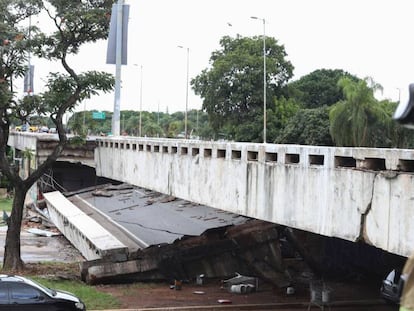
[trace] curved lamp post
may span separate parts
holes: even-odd
[[[266,109],[267,105],[266,104],[266,91],[267,87],[266,80],[266,42],[265,25],[266,23],[264,18],[254,17],[256,16],[251,16],[251,19],[261,20],[263,23],[263,86],[263,110],[264,108],[263,117],[264,118],[263,125],[263,143],[266,143],[266,122],[267,124]]]
[[[178,46],[179,48],[186,49],[187,51],[187,57],[186,76],[186,94],[185,113],[185,139],[189,138],[188,137],[187,123],[188,105],[188,94],[189,76],[189,49],[188,47],[186,48],[182,46]]]

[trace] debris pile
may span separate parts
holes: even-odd
[[[288,250],[291,254],[288,266],[282,253],[286,253],[286,239],[279,234],[285,230],[283,226],[238,215],[179,199],[175,197],[128,185],[122,184],[114,186],[102,185],[98,188],[91,188],[65,194],[67,200],[101,225],[128,248],[127,260],[117,260],[102,258],[81,262],[81,278],[90,284],[105,283],[114,283],[132,281],[167,280],[176,291],[185,283],[194,282],[201,285],[208,279],[224,279],[223,286],[227,291],[240,294],[252,293],[257,291],[261,282],[266,282],[286,291],[289,286],[292,294],[293,265],[296,259],[302,260],[295,250]],[[49,202],[50,195],[47,201],[48,205],[55,202]]]
[[[50,219],[47,208],[43,201],[40,201],[37,205],[35,204],[26,205],[24,218],[22,224],[23,228],[28,232],[39,236],[43,236],[47,237],[58,236],[62,234],[53,223]]]

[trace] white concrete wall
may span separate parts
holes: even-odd
[[[58,143],[59,139],[57,134],[23,132],[12,132],[9,137],[8,144],[11,147],[23,151],[27,149],[30,149],[36,157],[36,160],[39,164],[45,161],[48,156],[52,153],[54,146]],[[62,152],[58,159],[60,161],[76,163],[80,163],[94,168],[95,164],[93,159],[94,155],[95,137],[87,137],[86,141],[83,145],[67,146]],[[68,135],[69,138],[74,135]]]
[[[38,165],[44,162],[51,152],[53,147],[58,141],[58,134],[23,132],[11,132],[9,137],[8,144],[10,147],[20,151],[31,150],[34,156],[30,165],[31,169],[37,169]],[[65,149],[62,154],[57,160],[62,161],[76,163],[80,162],[83,164],[94,168],[95,164],[93,157],[93,149],[95,138],[93,137],[89,137],[85,145],[69,149],[70,148]],[[30,188],[26,196],[25,204],[37,203],[38,195],[38,187],[36,183]],[[22,178],[27,178],[29,165],[27,159],[22,159],[19,163],[20,167],[20,171],[19,173]],[[93,143],[92,147],[85,146],[89,143]],[[50,144],[47,148],[43,147]]]
[[[10,134],[8,142],[8,146],[9,146],[15,149],[23,151],[27,150],[31,150],[33,155],[36,155],[37,137],[35,133],[27,132],[22,133],[18,132]],[[26,194],[25,203],[27,205],[34,203],[37,204],[38,188],[36,182]],[[19,158],[21,159],[16,163],[19,163],[19,173],[22,178],[27,178],[29,171],[28,172],[29,166],[28,159]],[[31,169],[37,169],[37,158],[34,156],[30,163]]]
[[[10,133],[8,144],[9,146],[23,151],[27,149],[33,150],[34,152],[36,151],[37,141],[39,135],[40,135],[44,136],[41,134],[26,132],[23,133],[17,132],[13,133]]]
[[[95,153],[97,175],[115,179],[216,208],[328,236],[332,236],[352,241],[363,240],[387,251],[408,257],[414,249],[414,227],[409,225],[414,223],[414,209],[412,204],[414,196],[414,150],[351,148],[339,148],[312,146],[208,142],[159,139],[117,138],[101,138]]]

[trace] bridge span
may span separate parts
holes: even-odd
[[[408,257],[413,252],[414,238],[414,229],[412,225],[414,218],[414,154],[413,150],[365,148],[341,148],[314,146],[195,141],[190,140],[153,139],[130,137],[104,137],[98,139],[95,151],[96,175],[117,180],[223,210],[323,235],[354,241],[362,241],[392,253]]]

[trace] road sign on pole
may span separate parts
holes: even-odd
[[[92,111],[92,119],[97,120],[105,120],[106,118],[105,112],[94,111],[93,113]]]

